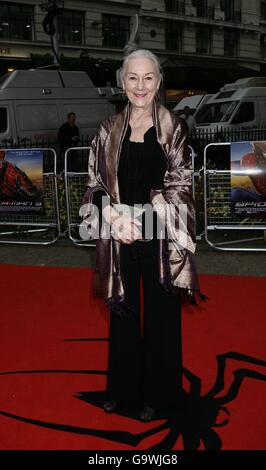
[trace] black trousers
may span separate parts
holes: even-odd
[[[159,282],[158,239],[147,242],[136,241],[131,245],[122,244],[121,249],[121,269],[125,284],[126,298],[130,306],[135,309],[138,315],[121,318],[114,314],[110,317],[110,331],[109,360],[106,391],[109,399],[125,403],[136,402],[148,404],[157,408],[174,405],[181,390],[182,364],[181,325],[181,305],[180,298],[165,291]],[[140,281],[142,275],[144,301],[143,324],[141,324],[140,307]]]

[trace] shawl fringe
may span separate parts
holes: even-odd
[[[198,306],[199,304],[199,302],[206,302],[208,299],[208,297],[203,293],[199,290],[188,291],[187,289],[181,289],[181,294],[182,304],[186,304]]]
[[[208,298],[202,291],[176,287],[170,286],[164,286],[165,290],[170,293],[174,295],[178,295],[181,297],[181,301],[182,305],[185,304],[193,305],[198,306],[200,301],[201,302],[205,302],[209,299]]]
[[[193,290],[175,287],[171,286],[171,287],[164,286],[165,290],[173,295],[179,295],[181,298],[181,304],[198,306],[200,302],[206,302],[209,298],[199,290]],[[107,307],[110,311],[111,314],[114,314],[120,318],[137,317],[137,311],[131,307],[127,304],[126,300],[120,299],[115,299],[111,297],[111,298],[105,300],[104,302]]]
[[[163,284],[164,289],[169,293],[173,294],[171,295],[176,295],[181,297],[181,305],[186,304],[198,306],[200,301],[201,302],[205,302],[209,299],[208,298],[199,288],[183,288],[176,286],[173,285],[171,281],[171,277],[169,272],[168,271],[168,276],[164,279]]]
[[[137,318],[137,314],[136,310],[131,307],[127,304],[126,300],[120,299],[115,299],[111,298],[105,300],[104,302],[110,311],[111,314],[115,314],[117,316],[121,318],[124,318],[136,316]]]

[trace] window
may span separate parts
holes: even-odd
[[[7,109],[3,107],[1,107],[0,110],[0,134],[6,132],[7,130]]]
[[[180,52],[182,49],[182,43],[183,29],[181,23],[176,22],[172,21],[167,21],[165,24],[165,41],[166,49],[173,50]]]
[[[206,104],[202,106],[199,110],[197,114],[197,124],[208,124],[212,122],[216,123],[221,122],[226,122],[231,118],[232,114],[238,103],[237,101],[228,101],[230,102],[225,102]]]
[[[266,0],[262,0],[261,3],[261,19],[266,21]]]
[[[265,59],[266,59],[266,34],[261,34],[261,57]]]
[[[220,0],[220,6],[225,15],[225,21],[237,22],[240,23],[241,21],[241,0]]]
[[[27,5],[15,4],[10,4],[6,2],[2,3],[1,1],[0,8],[0,39],[11,40],[33,40],[33,7]]]
[[[239,47],[239,32],[234,30],[225,30],[224,33],[224,55],[227,56],[233,57],[238,55]]]
[[[196,9],[197,17],[202,17],[212,19],[214,18],[214,7],[209,7],[208,4],[208,0],[192,0],[192,4]]]
[[[170,0],[165,0],[165,8],[166,12],[173,12],[180,15],[184,15],[185,13],[185,3],[184,1]]]
[[[219,93],[217,97],[215,98],[218,99],[222,99],[231,97],[235,92],[235,90],[229,90],[231,91],[226,91]]]
[[[240,105],[240,106],[231,122],[233,124],[239,124],[247,122],[253,121],[255,117],[254,103],[252,102],[245,102]]]
[[[211,29],[207,26],[198,25],[196,29],[196,52],[202,54],[209,54],[211,50]]]
[[[119,47],[121,48],[125,46],[128,40],[129,36],[129,18],[125,16],[108,15],[102,14],[102,28],[103,42],[103,46],[112,47]]]
[[[49,130],[53,130],[58,128],[59,124],[58,113],[56,104],[43,104],[30,104],[20,105],[20,104],[16,107],[16,111],[19,128],[24,131],[40,131],[47,128],[47,123],[49,123]],[[27,119],[24,117],[27,116]]]
[[[84,40],[84,16],[83,12],[76,11],[72,10],[63,10],[62,14],[58,15],[58,19],[59,41],[64,44],[83,44]]]

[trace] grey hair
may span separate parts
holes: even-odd
[[[123,81],[128,63],[131,59],[141,58],[145,58],[153,61],[157,70],[159,76],[161,81],[163,80],[163,74],[161,66],[158,57],[150,51],[145,49],[139,49],[132,52],[124,58],[123,64],[120,72],[120,76]]]

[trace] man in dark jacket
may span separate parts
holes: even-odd
[[[77,126],[75,124],[76,118],[76,114],[73,112],[69,112],[67,116],[68,119],[67,122],[62,125],[59,130],[58,135],[58,141],[60,148],[61,151],[64,152],[69,148],[76,145],[78,143],[79,139],[79,130]]]

